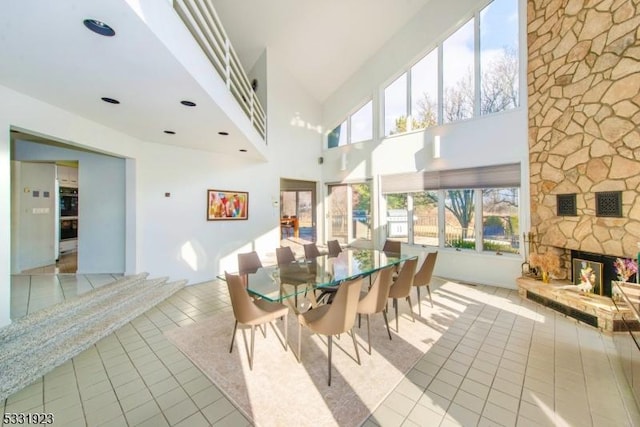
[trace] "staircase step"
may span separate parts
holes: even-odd
[[[186,285],[186,281],[168,282],[166,278],[148,280],[144,279],[135,282],[135,286],[122,286],[119,291],[98,296],[98,302],[89,300],[85,301],[90,308],[84,309],[76,303],[72,304],[72,314],[58,314],[55,321],[48,324],[36,321],[33,331],[22,330],[13,340],[5,339],[0,341],[0,400],[28,385],[56,367],[70,359],[175,293]],[[58,311],[66,312],[63,307],[59,307]]]

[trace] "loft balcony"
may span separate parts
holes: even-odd
[[[266,141],[266,116],[265,111],[258,99],[216,12],[210,0],[174,0],[173,7],[218,74],[223,80],[227,88],[262,139]]]

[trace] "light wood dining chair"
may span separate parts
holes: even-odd
[[[288,347],[287,316],[289,308],[282,304],[268,301],[261,299],[253,299],[249,294],[243,284],[240,276],[231,274],[225,272],[225,276],[232,305],[235,321],[230,348],[230,354],[232,351],[238,324],[250,326],[251,330],[251,334],[250,349],[247,353],[250,369],[252,369],[254,357],[255,327],[267,324],[278,318],[283,318],[284,324],[284,348],[286,352]],[[266,338],[266,326],[263,332]]]
[[[358,303],[357,312],[360,321],[361,314],[365,314],[367,318],[368,351],[371,355],[370,317],[371,314],[383,313],[384,319],[390,341],[392,338],[389,327],[386,309],[387,302],[389,297],[389,291],[393,281],[393,276],[394,266],[392,265],[384,268],[379,271],[376,276],[373,283],[366,294],[361,295]]]
[[[433,303],[430,289],[430,285],[437,257],[437,251],[428,253],[420,268],[416,273],[414,277],[413,285],[416,289],[417,293],[417,298],[419,313],[420,318],[421,316],[421,303],[420,288],[424,287],[427,289],[432,309],[433,307]]]
[[[333,336],[350,331],[353,341],[358,364],[360,365],[360,359],[355,335],[353,328],[355,321],[359,298],[360,290],[362,286],[362,277],[354,280],[343,282],[338,289],[332,303],[319,306],[313,309],[298,315],[299,326],[298,333],[298,361],[301,362],[301,330],[303,325],[315,333],[328,336],[328,385],[331,386],[332,358],[332,350]]]
[[[310,260],[322,255],[322,254],[315,243],[309,243],[303,245],[305,255],[305,259]]]
[[[327,241],[327,245],[329,256],[330,256],[334,257],[339,255],[342,251],[341,245],[340,244],[338,240],[329,240],[331,241]]]
[[[260,268],[262,268],[262,264],[257,252],[254,251],[246,253],[240,253],[237,255],[238,263],[238,271],[242,281],[245,287],[249,286],[248,285],[248,275],[256,272]]]
[[[417,257],[406,260],[403,264],[398,275],[390,289],[388,297],[393,299],[393,303],[396,319],[396,332],[399,332],[398,311],[398,299],[403,298],[407,300],[413,321],[415,321],[410,295],[413,283],[418,261]]]
[[[401,252],[401,242],[387,239],[384,244],[382,251],[391,253],[396,254],[400,254]]]
[[[276,248],[276,254],[277,264],[280,266],[292,263],[296,261],[295,256],[290,246],[285,246]]]

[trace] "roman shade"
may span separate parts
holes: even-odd
[[[515,164],[497,165],[471,168],[437,171],[405,173],[381,176],[381,190],[383,194],[417,192],[429,190],[450,189],[489,188],[520,187],[520,163]]]

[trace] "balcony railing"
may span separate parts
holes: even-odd
[[[264,140],[266,138],[266,114],[254,92],[241,64],[229,40],[210,0],[174,0],[174,8],[203,51],[251,122],[254,127]]]

